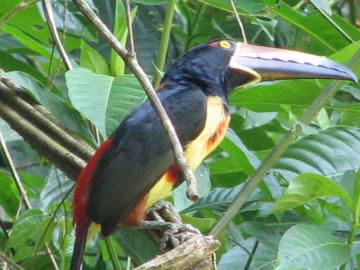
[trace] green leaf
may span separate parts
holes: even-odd
[[[354,195],[353,193],[354,201],[353,218],[357,223],[360,221],[360,170],[358,170],[356,176],[355,175],[354,188]]]
[[[210,176],[209,169],[206,165],[202,164],[204,165],[200,165],[198,169],[194,172],[197,180],[197,190],[199,194],[201,197],[205,195],[211,189]],[[177,211],[180,211],[191,205],[193,202],[187,198],[186,194],[186,190],[187,186],[185,181],[178,187],[177,187],[173,193],[174,203],[174,205]]]
[[[321,85],[317,84],[313,81],[307,80],[297,80],[295,81],[290,80],[286,81],[281,81],[261,83],[256,85],[255,86],[237,90],[232,93],[230,97],[230,103],[234,105],[241,106],[256,112],[273,112],[282,110],[282,106],[306,107],[318,96],[322,89]]]
[[[125,11],[124,4],[122,0],[116,0],[115,13],[114,27],[113,34],[122,44],[126,44],[128,35],[128,30]],[[110,63],[111,75],[116,77],[124,75],[125,69],[125,64],[123,60],[114,49],[111,50]],[[131,10],[130,14],[131,18],[132,23],[137,13],[137,6]]]
[[[81,48],[80,63],[81,67],[87,68],[93,72],[100,74],[105,74],[105,75],[109,74],[109,70],[106,62],[102,56],[95,50],[88,45],[87,45],[85,41],[82,40],[81,44]]]
[[[49,206],[54,203],[60,203],[65,196],[68,191],[73,188],[74,182],[67,178],[64,173],[54,167],[49,170],[48,176],[47,174],[46,179],[46,183],[43,189],[40,194],[40,200],[42,204],[42,209],[48,209]]]
[[[235,5],[238,11],[240,12],[255,13],[263,11],[267,6],[264,2],[263,0],[235,0]],[[204,2],[203,3],[214,7],[220,9],[231,12],[232,13],[233,11],[230,0],[216,1],[218,0],[200,0],[200,2]],[[275,0],[270,0],[266,2],[273,2],[270,4],[275,4]]]
[[[16,213],[17,213],[20,201],[19,194],[13,179],[6,173],[4,171],[0,170],[0,208],[4,209],[9,216],[11,217],[15,217]]]
[[[51,55],[51,49],[48,47],[40,43],[36,40],[30,36],[18,29],[9,25],[1,25],[1,29],[6,32],[10,34],[25,46],[41,55],[45,56],[46,57],[50,57]],[[58,54],[54,54],[54,57],[58,58]]]
[[[340,126],[321,131],[317,134],[312,134],[301,139],[289,147],[280,159],[276,163],[273,167],[274,170],[282,174],[289,181],[299,174],[309,172],[331,177],[333,176],[342,174],[349,170],[356,170],[360,168],[360,129],[358,128],[344,127]]]
[[[234,247],[228,251],[222,256],[220,261],[218,267],[219,270],[228,270],[241,269],[245,269],[246,263],[248,260],[249,254],[245,251],[243,247]]]
[[[47,241],[51,235],[52,229],[47,230],[45,237],[42,237],[51,219],[51,216],[45,215],[41,210],[37,209],[32,209],[24,212],[20,216],[16,221],[13,228],[8,242],[9,248],[13,248],[15,250],[15,254],[14,259],[18,261],[34,256],[34,253],[44,246],[45,241]]]
[[[332,14],[331,7],[330,3],[326,0],[311,0],[312,4],[316,6],[322,10],[328,15],[331,16]]]
[[[347,192],[344,187],[337,183],[335,181],[323,176],[310,173],[306,173],[298,176],[290,182],[289,186],[285,191],[275,202],[273,208],[274,212],[287,210],[305,204],[311,200],[319,198],[330,197],[336,197],[342,199],[345,203],[349,209],[352,209],[352,200],[350,196]]]
[[[220,146],[220,148],[226,151],[229,155],[229,156],[221,158],[210,163],[210,166],[212,174],[219,174],[242,171],[249,175],[251,174],[258,165],[259,161],[255,155],[247,149],[241,140],[232,129],[228,129],[226,136]]]
[[[341,49],[349,44],[346,38],[333,27],[332,27],[326,19],[322,17],[322,15],[317,12],[310,15],[301,13],[295,9],[288,5],[282,1],[280,1],[280,5],[272,8],[271,12],[295,26],[302,30],[319,42],[318,43],[322,45],[324,49],[327,49],[331,52]],[[356,33],[358,34],[352,38],[357,41],[360,37],[360,33]]]
[[[144,264],[143,263],[155,257],[159,252],[159,246],[152,240],[150,238],[146,233],[142,231],[125,228],[120,228],[120,233],[118,234],[118,238],[120,245],[126,249],[136,265]]]
[[[320,270],[329,269],[335,269],[341,265],[346,261],[350,251],[345,242],[341,239],[333,235],[320,226],[312,225],[300,224],[292,227],[284,234],[280,242],[278,253],[278,258],[279,264],[275,270],[283,270],[287,269],[291,270],[304,269]]]
[[[5,142],[9,142],[13,141],[22,140],[22,137],[15,132],[5,121],[0,118],[0,130],[1,134],[3,137],[5,141]]]
[[[232,188],[215,188],[210,191],[207,195],[201,198],[190,206],[182,211],[184,213],[192,211],[196,211],[202,209],[217,210],[221,211],[225,210],[228,206],[234,199],[241,189],[243,185],[244,184],[239,185]]]
[[[154,5],[165,4],[169,1],[167,0],[134,0],[131,2],[137,3],[149,5]]]
[[[127,75],[117,78],[93,73],[87,69],[75,68],[65,74],[70,99],[75,108],[87,117],[99,130],[104,137],[109,133],[113,131],[116,127],[132,110],[144,100],[145,95],[140,84],[133,75]]]

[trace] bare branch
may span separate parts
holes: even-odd
[[[191,199],[196,201],[199,197],[196,185],[196,178],[188,165],[184,156],[183,150],[174,128],[168,116],[146,74],[138,63],[137,59],[130,54],[129,53],[116,38],[101,20],[87,4],[82,0],[74,0],[75,2],[83,13],[93,24],[98,31],[114,50],[122,57],[124,61],[137,78],[144,89],[152,105],[168,135],[170,141],[174,152],[174,157],[186,180],[188,185],[187,188],[187,196]]]
[[[27,209],[32,209],[32,206],[30,201],[27,195],[24,187],[15,166],[5,141],[0,131],[0,141],[1,147],[3,151],[5,159],[7,162],[12,175],[18,190],[24,202]],[[50,248],[49,247],[47,243],[45,243],[45,248],[48,255],[53,265],[54,269],[58,270],[59,268]]]
[[[72,152],[80,156],[85,162],[93,155],[93,150],[91,147],[80,140],[75,138],[64,130],[61,126],[57,124],[57,121],[46,108],[38,104],[32,105],[30,100],[27,100],[21,89],[5,78],[2,78],[0,73],[0,100],[3,100],[13,108],[17,108],[17,112],[27,119],[35,126],[50,136],[60,144],[67,147]]]
[[[12,9],[1,18],[0,22],[0,26],[2,25],[12,18],[18,12],[23,10],[29,7],[39,1],[41,0],[34,0],[29,2],[23,1],[19,3]]]
[[[248,43],[244,27],[241,20],[236,8],[234,1],[235,0],[231,0],[232,10],[233,8],[234,13],[238,23],[241,30],[241,35],[242,33],[244,43],[246,44]]]
[[[4,253],[0,251],[0,261],[2,261],[6,262],[15,269],[18,270],[26,270],[21,266],[19,265],[5,254]]]
[[[46,129],[45,130],[34,124],[33,116],[37,114],[33,108],[26,111],[27,118],[23,115],[25,114],[24,108],[20,108],[19,104],[10,102],[12,98],[9,98],[9,91],[12,92],[7,86],[0,81],[0,116],[9,123],[11,127],[19,133],[26,141],[30,143],[35,150],[47,156],[47,158],[59,168],[64,171],[64,173],[72,179],[76,179],[83,167],[85,166],[86,162],[68,149],[66,145],[63,145],[63,141],[58,141],[57,139],[61,133],[55,136]],[[22,111],[22,114],[18,113]]]
[[[128,0],[123,0],[123,5],[124,3],[126,17],[128,32],[129,48],[130,46],[129,53],[132,54],[135,58],[135,49],[134,42],[131,16],[131,12],[130,1]]]
[[[162,270],[185,269],[196,269],[196,265],[201,262],[203,262],[204,258],[209,256],[215,252],[220,246],[220,242],[211,237],[194,236],[179,246],[166,253],[156,257],[152,260],[134,269],[135,270]],[[209,269],[208,267],[203,269]]]
[[[50,0],[42,0],[42,5],[45,16],[49,29],[51,33],[56,46],[62,59],[68,70],[72,69],[72,65],[70,59],[67,54],[60,39],[56,26],[53,12]]]

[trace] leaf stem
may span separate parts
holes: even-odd
[[[10,258],[5,255],[5,254],[0,251],[0,261],[3,261],[8,263],[8,265],[13,267],[14,269],[19,270],[24,270],[24,268],[23,267],[19,265],[14,261]]]
[[[110,257],[114,268],[116,270],[122,270],[122,267],[115,251],[111,241],[112,237],[108,237],[104,239],[106,246],[109,252]]]
[[[161,73],[164,69],[166,58],[169,42],[171,30],[172,26],[176,0],[169,0],[168,6],[165,17],[164,22],[163,29],[161,37],[159,52],[157,56],[155,73],[153,81],[153,85],[155,89],[158,89],[161,79]]]
[[[244,186],[226,212],[215,225],[210,232],[210,235],[218,236],[220,233],[238,213],[262,179],[263,176],[270,170],[274,163],[278,160],[288,147],[297,137],[301,129],[301,125],[306,125],[316,116],[320,109],[326,105],[342,83],[341,81],[334,81],[326,86],[319,96],[314,101],[301,117],[298,124],[292,129],[286,133],[279,143],[278,143],[264,160]],[[348,65],[351,69],[354,69],[360,65],[360,51],[357,51],[350,61]]]
[[[354,191],[355,199],[354,197],[355,204],[353,207],[351,229],[347,242],[350,251],[350,253],[355,239],[356,233],[359,227],[360,207],[360,171],[359,169],[355,177],[355,186]],[[340,270],[345,270],[346,268],[347,262],[346,262],[341,266]]]
[[[320,6],[313,0],[311,0],[311,2],[314,6],[325,19],[340,33],[350,42],[352,43],[356,42],[337,24]]]
[[[26,191],[22,183],[19,175],[16,168],[9,151],[5,141],[2,135],[1,130],[0,133],[0,140],[1,148],[4,154],[5,159],[8,164],[9,168],[15,182],[17,188],[25,205],[26,209],[32,209],[32,206],[30,201],[26,193]],[[45,243],[45,248],[48,255],[52,264],[53,264],[54,269],[58,270],[59,268],[56,261],[54,256],[48,244],[49,243]]]

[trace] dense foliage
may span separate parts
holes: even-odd
[[[296,140],[276,163],[253,193],[250,199],[221,237],[222,246],[217,255],[218,269],[360,269],[359,221],[360,217],[360,84],[344,82],[339,91],[308,126],[298,126],[299,117],[330,81],[324,80],[299,80],[263,83],[234,90],[230,97],[232,117],[231,127],[219,149],[206,160],[196,173],[203,198],[193,204],[187,199],[182,185],[170,199],[185,221],[197,227],[206,234],[264,158],[286,132],[296,126],[302,130]],[[68,72],[53,44],[40,1],[0,0],[0,67],[8,78],[22,87],[31,98],[46,107],[65,128],[95,147],[94,127],[98,128],[100,140],[105,139],[131,110],[146,98],[138,81],[127,69],[124,63],[98,35],[94,28],[71,1],[63,0],[52,1],[56,23],[68,54],[75,68]],[[75,183],[37,153],[0,118],[0,129],[34,208],[26,209],[4,158],[0,162],[0,251],[26,269],[48,269],[52,267],[45,249],[45,242],[52,251],[61,269],[68,269],[74,238],[72,227],[70,191]],[[356,0],[316,0],[309,1],[287,0],[236,0],[249,43],[289,48],[326,56],[346,64],[360,48],[360,3]],[[166,62],[169,66],[179,55],[196,45],[213,38],[226,37],[241,40],[240,31],[229,1],[202,0],[196,1],[178,0],[176,6]],[[133,25],[136,51],[142,66],[150,77],[155,75],[155,64],[168,3],[164,0],[133,0],[132,5]],[[151,258],[158,252],[158,247],[143,233],[127,229],[122,229],[110,238],[124,267],[138,265]],[[127,36],[124,8],[121,0],[86,0],[124,44]],[[87,269],[113,269],[104,240],[95,237],[88,245],[85,260]],[[23,10],[15,8],[20,2],[29,3]],[[360,64],[354,70],[360,78]]]

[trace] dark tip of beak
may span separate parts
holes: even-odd
[[[330,70],[334,70],[334,72],[338,74],[339,77],[338,79],[341,79],[350,80],[356,83],[358,82],[358,78],[357,77],[351,69],[334,61],[326,59],[319,67],[322,67],[330,71]],[[343,74],[344,75],[340,75],[339,73]]]

